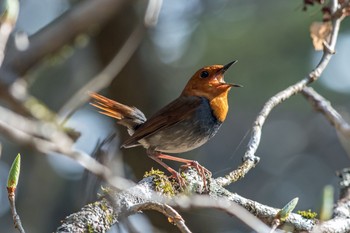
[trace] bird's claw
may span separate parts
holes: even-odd
[[[191,167],[195,168],[201,177],[203,181],[204,190],[208,191],[207,182],[207,178],[211,178],[212,174],[210,171],[201,165],[196,161],[192,161],[186,164],[181,166],[182,169],[186,169],[190,167]]]
[[[173,178],[178,181],[178,183],[180,187],[180,189],[184,190],[184,189],[186,186],[186,180],[177,172],[173,172],[171,176],[169,177],[172,178]]]

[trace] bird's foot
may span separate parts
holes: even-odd
[[[186,181],[181,175],[181,174],[175,171],[172,171],[171,174],[173,174],[169,177],[172,178],[178,181],[178,182],[180,189],[184,190],[186,186]]]
[[[182,169],[185,169],[191,167],[195,168],[201,177],[203,181],[204,190],[207,191],[208,191],[207,182],[207,178],[211,178],[212,174],[210,171],[201,165],[196,161],[191,161],[187,163],[186,164],[181,166]]]

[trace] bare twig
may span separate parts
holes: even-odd
[[[148,27],[152,27],[156,25],[157,24],[160,11],[161,7],[163,3],[163,0],[149,0],[145,15],[144,20],[146,26]]]
[[[271,229],[269,233],[274,233],[276,231],[277,227],[279,227],[281,223],[282,222],[278,219],[275,219],[271,225],[272,225]]]
[[[270,228],[264,223],[247,210],[241,206],[234,202],[227,200],[229,199],[217,197],[213,198],[213,196],[193,195],[189,197],[188,196],[173,198],[169,204],[178,208],[185,210],[191,208],[208,208],[217,209],[227,213],[228,214],[239,219],[252,229],[260,233],[266,232],[266,233],[270,232]]]
[[[178,227],[179,231],[183,233],[192,233],[186,225],[185,222],[181,216],[182,215],[179,215],[177,211],[170,206],[166,204],[160,202],[152,201],[144,201],[146,202],[135,205],[130,209],[136,213],[136,212],[146,210],[154,210],[159,212],[168,217],[168,221]]]
[[[253,122],[252,134],[245,153],[243,157],[243,163],[235,170],[230,173],[224,177],[220,177],[216,179],[221,185],[225,186],[230,184],[244,177],[244,175],[248,172],[258,163],[260,158],[255,155],[255,153],[260,143],[262,128],[266,119],[274,107],[275,107],[294,95],[301,92],[307,85],[317,80],[320,76],[328,64],[333,54],[333,53],[329,51],[334,51],[342,18],[333,17],[332,22],[332,30],[329,42],[329,49],[324,49],[322,58],[318,64],[313,71],[309,73],[309,75],[300,81],[293,85],[278,93],[272,97],[267,101],[258,115],[254,123]],[[336,12],[338,8],[338,0],[332,0],[332,13]]]
[[[8,197],[12,214],[13,219],[15,228],[16,228],[20,231],[19,232],[23,233],[25,232],[23,227],[19,216],[17,213],[15,201],[16,197],[16,191],[18,184],[20,173],[20,172],[21,157],[19,153],[14,160],[11,166],[8,176],[7,183],[7,187]]]
[[[350,138],[350,124],[346,122],[343,118],[331,105],[329,101],[328,101],[315,91],[313,88],[309,87],[305,87],[301,92],[308,101],[313,105],[315,109],[325,115],[326,119],[336,128],[337,132],[338,132],[344,135],[348,135],[349,140]]]
[[[15,225],[15,229],[16,227],[20,233],[25,233],[25,231],[23,227],[19,216],[16,209],[15,198],[15,196],[14,191],[13,193],[8,195],[9,203],[10,203],[10,207],[12,214],[13,220]]]
[[[97,92],[102,89],[108,86],[127,63],[136,50],[140,44],[142,40],[145,28],[141,24],[137,27],[136,27],[123,46],[120,50],[105,68],[95,77],[86,84],[68,101],[62,107],[59,111],[58,114],[59,117],[63,122],[74,113],[74,111],[87,101],[89,100],[89,92]]]

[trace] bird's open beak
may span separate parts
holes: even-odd
[[[238,62],[238,60],[235,60],[223,66],[222,71],[222,73],[225,73],[230,67],[232,65]]]
[[[223,66],[222,70],[221,68],[222,78],[221,83],[224,85],[232,87],[243,87],[242,85],[230,83],[226,83],[223,79],[223,74],[234,64],[238,62],[238,60],[235,60]]]

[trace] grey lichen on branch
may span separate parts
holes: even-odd
[[[61,226],[55,231],[57,232],[105,232],[110,229],[111,225],[117,221],[117,215],[115,215],[115,212],[109,202],[106,198],[102,198],[94,203],[89,204],[85,206],[78,212],[72,214],[66,217]]]

